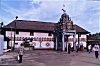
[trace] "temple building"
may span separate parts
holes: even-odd
[[[9,47],[13,47],[14,44],[15,48],[18,48],[25,38],[31,38],[34,45],[35,45],[35,49],[52,49],[65,51],[68,47],[68,43],[69,43],[72,45],[70,46],[74,48],[72,49],[76,49],[77,44],[79,48],[81,44],[82,45],[85,47],[86,47],[87,43],[87,35],[89,32],[81,27],[73,23],[73,22],[69,16],[70,15],[68,15],[64,12],[61,16],[61,17],[58,23],[50,22],[35,21],[21,20],[15,20],[10,23],[7,25],[3,27],[3,32],[4,36],[8,37],[10,39],[7,44],[8,49]]]

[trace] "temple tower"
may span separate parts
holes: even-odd
[[[68,37],[71,35],[73,35],[73,49],[76,50],[76,43],[75,45],[76,37],[76,31],[75,31],[73,26],[73,22],[69,16],[70,15],[67,15],[65,10],[63,8],[62,11],[63,9],[63,14],[62,14],[60,19],[56,25],[55,34],[57,35],[55,37],[56,41],[56,45],[55,43],[56,47],[55,45],[56,50],[60,50],[64,51],[67,50],[68,52]]]

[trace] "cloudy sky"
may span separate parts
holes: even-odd
[[[42,21],[53,22],[57,23],[58,22],[61,15],[63,13],[62,8],[66,9],[66,13],[70,16],[74,23],[75,24],[79,25],[80,26],[88,31],[92,33],[100,32],[100,0],[0,0],[0,22],[2,22],[3,21],[5,25],[6,25],[15,19],[15,16],[18,16],[19,17],[18,20],[27,20]],[[66,6],[64,7],[63,8],[63,3]]]

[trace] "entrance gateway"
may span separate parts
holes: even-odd
[[[56,47],[55,47],[56,50],[62,50],[62,51],[67,51],[68,52],[68,38],[69,36],[73,36],[73,49],[76,50],[76,30],[63,30],[63,32],[61,33],[62,35],[61,38],[60,37],[59,34],[58,35],[56,35]],[[61,40],[61,39],[63,39]]]
[[[72,43],[73,50],[76,50],[76,30],[74,29],[73,22],[69,16],[69,15],[66,14],[65,11],[64,12],[61,16],[60,20],[59,21],[56,25],[55,32],[55,49],[58,50],[66,51],[64,50],[68,51],[68,43],[69,45],[68,37],[73,36],[73,45]]]
[[[68,53],[68,36],[73,36],[73,49],[76,50],[76,31],[74,30],[64,30],[62,34],[62,45],[63,45],[62,49],[64,52],[66,47],[67,51]],[[63,37],[67,36],[67,38],[66,39]],[[66,43],[65,45],[65,41],[67,39]]]

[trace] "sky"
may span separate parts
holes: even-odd
[[[6,25],[13,21],[14,19],[15,21],[15,17],[18,16],[18,20],[26,20],[37,21],[52,22],[56,23],[58,22],[60,18],[63,13],[62,8],[66,10],[66,13],[70,16],[72,21],[73,21],[73,23],[78,25],[79,26],[80,26],[90,32],[91,32],[91,34],[100,32],[100,0],[0,0],[0,22],[4,22],[4,25]],[[65,7],[62,6],[65,5]]]

